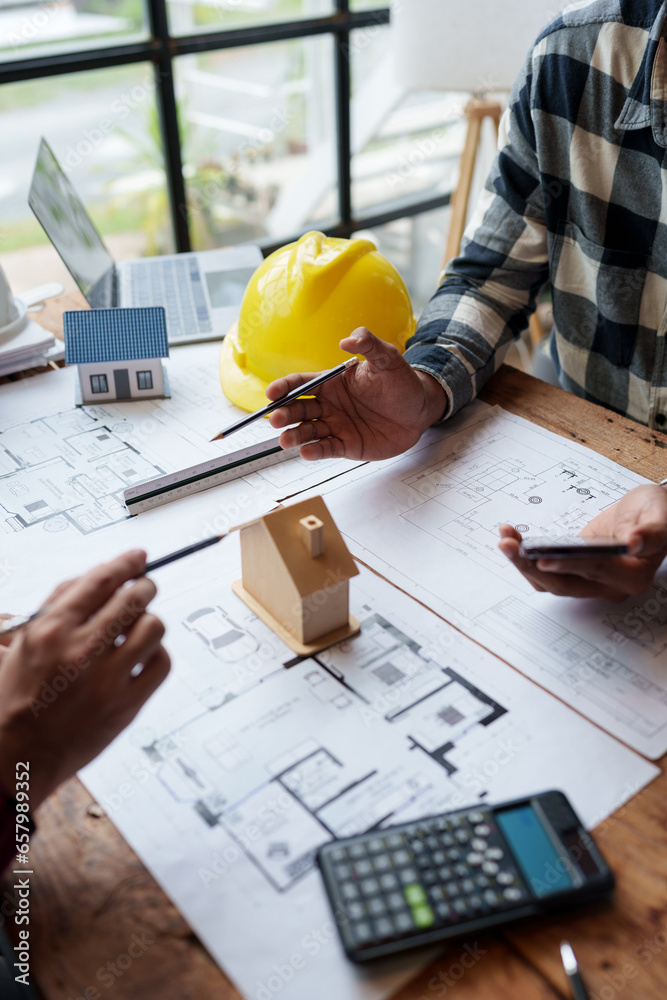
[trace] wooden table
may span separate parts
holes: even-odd
[[[198,939],[77,778],[70,780],[42,806],[37,817],[39,829],[31,844],[35,875],[32,883],[31,940],[33,978],[46,1000],[109,997],[121,1000],[238,1000],[239,995],[199,943]],[[667,995],[667,779],[664,758],[661,776],[600,826],[594,833],[618,880],[614,903],[475,938],[477,961],[467,970],[460,962],[463,944],[447,946],[436,962],[397,995],[396,1000],[433,1000],[450,995],[459,1000],[560,1000],[571,997],[560,961],[559,943],[565,936],[573,945],[595,1000],[664,1000]],[[507,367],[503,367],[484,389],[483,398],[590,448],[655,481],[667,475],[667,437]],[[126,954],[135,934],[146,949],[110,986],[107,964]],[[51,305],[39,321],[57,328],[61,309],[81,306],[77,295]],[[11,879],[6,878],[0,890],[10,892]]]

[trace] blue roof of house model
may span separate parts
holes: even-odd
[[[66,365],[74,364],[129,361],[165,357],[169,356],[165,311],[163,307],[146,307],[142,308],[117,308],[64,312],[65,360]]]

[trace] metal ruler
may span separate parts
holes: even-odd
[[[206,490],[295,457],[298,453],[298,448],[287,451],[280,448],[277,438],[253,445],[230,454],[209,460],[181,471],[169,474],[129,488],[124,491],[124,498],[129,514],[135,515],[165,504]]]

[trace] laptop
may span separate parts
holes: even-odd
[[[165,307],[169,342],[173,345],[221,339],[237,319],[242,298],[249,279],[264,258],[258,246],[250,244],[218,250],[159,256],[115,263],[77,193],[46,141],[42,138],[28,198],[30,207],[87,301],[92,308],[159,306]]]

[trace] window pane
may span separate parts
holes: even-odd
[[[170,28],[172,35],[184,35],[206,31],[220,31],[256,25],[323,16],[331,14],[334,8],[333,0],[167,0]]]
[[[396,208],[429,197],[451,192],[454,186],[465,134],[465,125],[461,117],[465,95],[431,91],[405,92],[396,81],[390,44],[391,26],[376,26],[351,32],[350,53],[353,98],[352,107],[352,196],[354,212],[358,216]]]
[[[46,138],[109,247],[111,253],[117,260],[174,250],[165,181],[164,162],[159,136],[153,72],[148,63],[0,86],[0,135],[13,137],[4,144],[0,165],[0,260],[16,292],[53,280],[62,281],[69,290],[75,287],[28,206],[27,196],[41,135]]]
[[[277,242],[309,228],[329,225],[336,217],[336,152],[332,38],[326,35],[184,57],[177,61],[177,84],[184,170],[188,199],[192,245],[198,250],[253,239]]]
[[[410,217],[405,217],[384,225],[356,232],[354,236],[370,239],[378,248],[398,269],[407,285],[415,315],[419,316],[436,289],[442,267],[442,261],[451,213],[450,207],[446,207]],[[530,336],[527,329],[522,338],[511,346],[505,358],[506,363],[530,373],[532,369]]]
[[[435,291],[442,266],[442,261],[451,210],[447,207],[409,217],[405,217],[384,225],[361,231],[354,234],[371,240],[399,271],[407,284],[415,314],[419,315]]]
[[[59,52],[85,49],[113,44],[118,41],[135,40],[147,36],[147,20],[144,0],[49,0],[45,4],[31,0],[0,0],[0,62]]]

